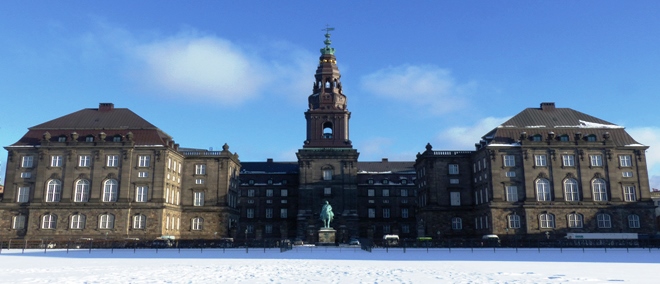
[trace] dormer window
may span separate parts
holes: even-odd
[[[372,179],[368,179],[368,184],[374,184],[374,180]]]
[[[586,138],[588,142],[596,142],[597,140],[595,135],[591,134],[590,136],[589,134]]]
[[[539,134],[532,136],[532,141],[537,142],[543,141],[542,140],[542,139],[541,135],[537,135]]]
[[[268,185],[272,185],[273,184],[273,180],[271,179],[270,178],[267,182]]]
[[[255,181],[251,179],[251,180],[248,181],[249,186],[250,185],[254,185]]]
[[[121,136],[114,136],[113,138],[113,142],[121,142],[122,138]]]
[[[85,142],[93,142],[94,140],[94,136],[86,136],[85,138]]]
[[[66,142],[66,136],[59,136],[58,138],[58,142]]]
[[[559,137],[559,140],[563,142],[568,142],[569,140],[569,139],[568,135],[563,135]]]

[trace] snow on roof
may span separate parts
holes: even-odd
[[[514,142],[516,143],[494,143],[488,144],[488,146],[503,147],[518,147],[522,145],[518,142]]]
[[[590,122],[582,120],[577,120],[579,121],[579,125],[567,125],[561,126],[559,125],[555,127],[560,128],[602,128],[619,129],[623,129],[624,127],[622,126],[610,124],[604,124],[592,122]]]

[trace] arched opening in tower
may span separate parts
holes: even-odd
[[[325,122],[323,125],[323,138],[327,139],[331,139],[333,136],[333,127],[331,122]]]

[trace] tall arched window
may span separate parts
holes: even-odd
[[[103,193],[103,202],[116,202],[117,200],[118,182],[113,179],[109,179],[104,182]]]
[[[104,214],[99,216],[99,229],[110,229],[114,228],[114,224],[115,216],[111,214]]]
[[[512,214],[507,216],[508,222],[508,228],[514,228],[512,229],[520,228],[521,225],[520,216],[516,214]]]
[[[86,216],[82,214],[71,215],[71,221],[70,228],[73,229],[83,229],[85,228]]]
[[[608,199],[606,184],[605,180],[598,178],[597,178],[592,181],[593,196],[593,200],[596,201],[607,201]]]
[[[601,213],[602,214],[597,214],[597,224],[598,228],[611,228],[611,217],[609,214]]]
[[[57,217],[57,215],[51,214],[47,214],[42,217],[42,224],[41,228],[44,229],[56,229]]]
[[[461,230],[462,228],[462,219],[459,217],[453,217],[452,220],[452,229],[457,230]]]
[[[74,202],[89,202],[90,185],[89,181],[84,179],[81,179],[76,181],[75,186],[74,198]]]
[[[47,185],[46,196],[46,202],[58,202],[60,201],[61,193],[61,181],[53,179],[48,181]]]
[[[551,201],[551,197],[550,184],[548,180],[543,178],[536,180],[536,185],[537,201]]]
[[[579,201],[578,183],[575,179],[569,178],[564,181],[564,188],[565,200],[568,201]]]
[[[137,215],[135,215],[133,219],[133,229],[145,229],[146,225],[146,216],[141,214]]]
[[[322,169],[323,176],[323,180],[332,180],[333,178],[333,169],[329,166],[327,166]]]
[[[545,213],[539,215],[539,222],[540,228],[544,229],[553,228],[555,227],[554,216],[553,214]]]
[[[582,228],[583,226],[583,215],[576,213],[572,213],[567,216],[568,222],[568,227],[571,228]]]
[[[194,230],[202,230],[203,228],[203,224],[204,220],[203,219],[199,217],[196,217],[191,220],[191,229]]]

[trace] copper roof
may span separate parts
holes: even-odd
[[[106,134],[106,141],[112,141],[113,137],[118,136],[126,136],[129,132],[133,134],[133,142],[137,145],[166,145],[172,138],[172,137],[130,110],[125,108],[114,108],[113,104],[103,103],[97,108],[90,108],[81,110],[49,121],[29,128],[29,131],[17,142],[11,146],[32,145],[38,145],[43,138],[44,133],[48,132],[51,137],[50,142],[58,142],[58,137],[66,136],[68,142],[73,132],[78,134],[78,142],[84,142],[87,136],[94,136],[97,143],[100,139],[98,135],[102,132]]]
[[[594,135],[598,141],[603,141],[605,135],[617,146],[623,146],[627,145],[640,144],[636,141],[627,133],[623,127],[581,112],[568,108],[555,108],[554,103],[542,103],[539,108],[527,108],[482,137],[487,143],[514,143],[520,140],[521,133],[525,133],[528,138],[537,135],[541,135],[543,139],[547,139],[547,134],[553,132],[555,139],[565,135],[568,136],[569,141],[575,141],[577,133],[583,139],[588,136]]]

